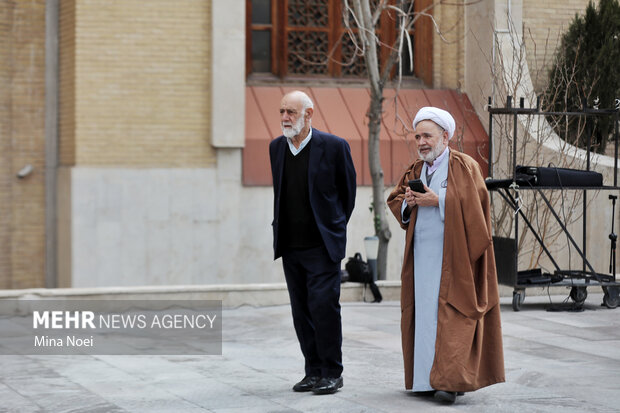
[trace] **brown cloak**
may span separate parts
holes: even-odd
[[[449,153],[448,183],[445,202],[444,251],[439,295],[437,331],[434,362],[430,374],[430,383],[433,389],[451,391],[471,391],[496,383],[505,382],[498,288],[493,251],[489,195],[482,176],[479,164],[469,156],[452,149]],[[413,236],[418,207],[413,208],[409,223],[402,224],[401,208],[408,179],[419,178],[424,162],[418,159],[405,173],[387,201],[389,207],[406,233],[406,241],[401,279],[401,328],[405,375],[405,387],[411,390],[413,382],[413,365],[415,320],[413,260]]]

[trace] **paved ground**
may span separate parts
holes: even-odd
[[[403,390],[403,380],[399,330],[400,307],[397,302],[343,304],[345,387],[335,395],[319,396],[291,391],[292,384],[302,377],[302,361],[293,330],[288,306],[228,308],[223,314],[224,336],[222,356],[0,356],[0,412],[207,412],[230,413],[269,412],[459,412],[620,412],[620,309],[611,310],[601,307],[601,295],[594,292],[588,298],[583,312],[546,311],[550,298],[528,296],[520,312],[513,312],[508,298],[502,298],[502,311],[507,382],[461,396],[453,406],[438,406],[433,400],[416,397]],[[553,296],[551,301],[559,305],[565,297]]]

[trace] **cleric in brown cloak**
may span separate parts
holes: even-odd
[[[458,392],[472,391],[505,380],[501,330],[499,298],[492,240],[489,195],[484,182],[479,164],[469,156],[448,147],[448,141],[454,135],[455,121],[447,111],[427,106],[419,111],[413,123],[420,158],[411,165],[388,198],[387,204],[406,233],[406,242],[402,272],[401,307],[402,311],[401,326],[406,388],[418,392],[432,392],[437,400],[453,403]],[[408,186],[408,180],[422,179],[426,193],[414,192]]]

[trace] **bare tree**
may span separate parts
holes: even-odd
[[[384,88],[396,70],[398,88],[400,84],[402,69],[402,57],[405,46],[409,51],[409,56],[413,57],[410,32],[417,18],[427,11],[414,13],[414,1],[364,0],[344,0],[343,16],[347,30],[347,34],[353,42],[356,50],[355,55],[363,58],[370,86],[370,105],[367,115],[369,120],[368,131],[368,153],[373,195],[372,208],[374,219],[375,232],[379,240],[377,267],[379,278],[384,278],[387,270],[387,259],[388,245],[391,235],[387,218],[385,199],[384,174],[380,160],[379,139],[384,100],[383,94]],[[396,38],[391,45],[382,42],[375,29],[383,13],[389,13],[397,28]],[[389,54],[386,62],[379,62],[380,48],[389,48]]]
[[[513,148],[516,148],[517,164],[541,166],[549,165],[562,168],[585,169],[585,160],[576,155],[578,150],[574,145],[586,133],[584,125],[580,125],[578,132],[573,141],[562,141],[555,151],[543,149],[554,137],[554,128],[556,120],[539,115],[526,116],[519,116],[519,125],[516,145],[514,145],[514,129],[512,116],[495,116],[493,120],[494,142],[493,166],[494,178],[513,177]],[[532,90],[527,94],[526,50],[526,46],[512,27],[510,35],[513,40],[510,61],[506,61],[502,52],[495,53],[497,60],[489,63],[492,67],[495,106],[501,106],[506,96],[523,97],[530,105],[534,106],[537,98]],[[561,237],[564,232],[548,209],[538,201],[535,192],[520,190],[518,194],[520,201],[520,210],[533,225],[537,233],[547,246],[558,248],[563,244]],[[566,225],[574,224],[582,218],[581,208],[583,192],[579,191],[543,191],[554,209],[559,209]],[[544,250],[536,241],[528,227],[523,227],[520,235],[518,248],[520,265],[528,269],[548,265],[543,258]],[[503,237],[513,237],[515,212],[511,206],[504,202],[496,202],[493,197],[492,218],[495,235]],[[541,104],[541,110],[545,111],[556,106],[558,102],[562,102],[563,97],[548,94]],[[567,85],[574,81],[569,69],[563,80]],[[495,45],[501,44],[501,39],[496,37]],[[541,64],[542,70],[546,68],[546,64]],[[543,127],[548,122],[551,127]]]

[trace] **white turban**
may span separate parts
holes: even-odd
[[[419,110],[414,119],[413,124],[413,128],[415,129],[418,123],[424,120],[430,120],[437,124],[443,129],[448,132],[449,138],[450,140],[452,138],[455,131],[455,121],[451,114],[444,110],[434,107],[424,107]]]

